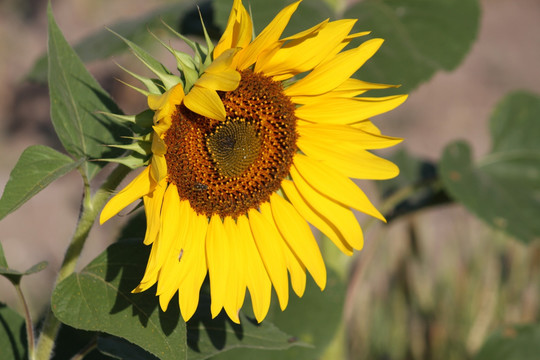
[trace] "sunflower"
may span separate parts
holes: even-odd
[[[369,39],[356,48],[345,49],[352,40],[369,33],[351,33],[355,20],[325,21],[293,36],[279,38],[300,3],[294,3],[282,9],[258,36],[252,37],[252,20],[240,0],[235,0],[223,35],[215,47],[206,35],[206,46],[196,44],[175,32],[193,48],[195,55],[190,57],[164,44],[176,58],[180,75],[174,75],[136,45],[128,42],[135,53],[159,78],[153,79],[133,74],[148,88],[138,90],[146,96],[152,119],[150,131],[136,138],[138,149],[147,149],[143,171],[107,203],[100,216],[101,224],[139,198],[143,199],[147,222],[144,244],[152,246],[144,277],[134,292],[145,291],[157,283],[156,292],[163,312],[177,291],[182,316],[186,321],[192,317],[198,305],[200,288],[209,273],[212,317],[217,316],[223,309],[236,323],[248,289],[256,319],[261,322],[268,312],[273,286],[282,309],[286,308],[289,297],[289,278],[293,290],[300,298],[305,291],[307,271],[322,290],[326,284],[326,270],[318,245],[309,224],[320,230],[346,255],[363,246],[363,234],[352,210],[359,211],[384,221],[383,217],[351,179],[387,179],[397,176],[399,170],[394,164],[373,154],[369,150],[391,147],[401,140],[382,135],[368,118],[395,108],[406,99],[405,95],[375,98],[357,96],[369,90],[388,88],[393,85],[368,83],[351,77],[381,46],[383,39]],[[137,123],[142,116],[129,118]]]

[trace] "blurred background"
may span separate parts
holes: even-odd
[[[364,250],[356,254],[344,310],[350,359],[466,359],[477,351],[491,331],[504,325],[537,321],[539,317],[540,295],[540,246],[534,244],[526,247],[489,228],[459,205],[451,204],[428,209],[400,218],[386,226],[379,224],[368,231]],[[482,0],[480,25],[476,42],[457,69],[449,73],[439,72],[411,93],[407,102],[396,110],[378,117],[376,121],[385,134],[405,138],[402,147],[415,156],[435,161],[440,158],[443,149],[451,140],[466,139],[471,145],[476,159],[490,150],[488,123],[490,114],[499,100],[510,91],[522,89],[540,94],[540,0]],[[47,86],[24,80],[36,60],[47,49],[46,2],[42,0],[1,0],[0,6],[0,189],[4,188],[10,173],[21,153],[28,145],[43,144],[62,150],[50,122]],[[82,187],[79,176],[73,173],[58,180],[0,222],[0,238],[10,266],[22,271],[45,259],[50,263],[45,271],[25,278],[22,285],[30,303],[32,314],[36,319],[47,304],[56,274],[77,220]],[[173,2],[169,0],[92,0],[53,0],[54,15],[68,42],[74,44],[86,36],[120,20],[134,18]],[[114,63],[120,63],[136,71],[141,68],[130,54],[88,64],[88,68],[128,115],[138,111],[147,105],[142,97],[115,79],[128,79]],[[80,267],[99,254],[113,240],[125,218],[118,217],[105,225],[94,228],[86,245]],[[19,310],[14,291],[8,281],[0,277],[0,300]],[[367,184],[375,203],[380,203],[373,185]]]

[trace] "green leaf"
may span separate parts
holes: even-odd
[[[490,122],[493,144],[491,152],[476,164],[472,163],[470,147],[465,142],[456,142],[446,147],[440,164],[442,180],[449,193],[472,212],[491,225],[525,242],[540,239],[540,224],[537,220],[538,209],[540,209],[540,130],[540,97],[524,92],[517,92],[506,96],[496,108]]]
[[[133,344],[128,342],[121,338],[109,336],[107,337],[99,337],[98,342],[98,348],[100,352],[116,359],[135,360],[157,360],[158,358],[145,351],[139,347]]]
[[[187,8],[193,6],[193,2],[183,1],[179,4],[164,6],[150,13],[137,18],[119,22],[110,26],[113,31],[120,34],[124,37],[140,45],[146,43],[154,39],[151,35],[149,31],[154,31],[163,27],[160,18],[164,21],[171,24],[178,24],[181,16]],[[102,29],[86,37],[74,46],[74,50],[84,63],[89,62],[110,57],[123,52],[128,49],[124,41],[114,36],[106,29]],[[43,83],[47,83],[47,75],[48,63],[46,54],[43,54],[35,63],[27,77],[28,80]]]
[[[49,88],[51,103],[51,117],[55,130],[67,152],[77,158],[85,158],[89,160],[107,158],[113,158],[118,156],[124,151],[104,146],[109,144],[126,143],[121,137],[129,134],[126,128],[119,125],[100,112],[121,113],[120,109],[87,70],[63,36],[54,19],[50,5],[48,9],[49,33],[48,53],[49,65]],[[84,173],[90,180],[107,162],[88,161],[83,164]]]
[[[178,306],[170,306],[166,313],[160,311],[154,289],[134,295],[131,292],[138,284],[143,275],[150,249],[139,242],[125,241],[112,245],[79,273],[70,276],[59,284],[52,294],[53,311],[60,321],[75,328],[102,332],[123,338],[163,360],[187,358],[192,359],[206,359],[217,354],[234,348],[245,347],[268,349],[283,349],[296,345],[289,342],[290,336],[284,333],[268,322],[260,325],[242,315],[242,325],[233,324],[224,314],[212,320],[209,314],[208,292],[202,295],[199,309],[188,325],[186,351],[186,328],[180,316]],[[107,355],[126,356],[124,352],[112,354],[106,350]]]
[[[393,93],[406,93],[431,78],[434,73],[441,70],[448,71],[455,69],[467,54],[477,35],[480,15],[478,0],[366,0],[357,3],[345,11],[343,18],[357,18],[356,30],[361,31],[372,30],[371,37],[384,38],[385,42],[379,51],[357,72],[356,77],[374,82],[403,85]],[[360,38],[363,42],[366,38]]]
[[[103,253],[95,259],[78,274],[73,274],[60,283],[54,291],[52,297],[52,308],[59,320],[73,327],[86,330],[97,331],[121,337],[141,347],[163,360],[186,358],[186,331],[177,306],[170,306],[166,314],[159,310],[157,299],[151,290],[136,295],[130,292],[137,286],[143,275],[149,253],[149,248],[139,243],[123,242],[112,245]]]
[[[261,354],[260,350],[278,350],[287,349],[297,345],[303,345],[279,329],[268,320],[258,324],[254,318],[249,318],[244,314],[240,313],[240,324],[234,324],[223,312],[214,319],[211,318],[209,297],[207,293],[202,296],[199,307],[195,315],[187,324],[188,334],[187,332],[188,360],[222,359],[218,354],[228,354],[223,359],[233,358],[237,360],[239,352],[228,350],[237,349],[255,349],[256,353]],[[269,352],[275,355],[275,352]]]
[[[0,242],[0,275],[2,275],[15,285],[19,285],[21,278],[25,275],[29,275],[41,271],[49,264],[45,261],[41,262],[33,266],[24,272],[20,272],[16,270],[9,268],[6,258],[4,253],[2,244]]]
[[[17,313],[0,302],[0,346],[2,358],[4,360],[27,360],[27,343],[25,327],[25,319]]]
[[[73,359],[76,355],[80,355],[81,350],[89,348],[96,343],[98,335],[96,333],[82,330],[76,329],[65,324],[63,324],[60,328],[58,335],[55,340],[54,354],[51,360],[60,360]],[[84,360],[110,360],[112,358],[101,353],[96,349],[91,351],[91,352],[84,356]]]
[[[362,67],[355,77],[374,82],[394,84],[402,84],[401,88],[386,92],[399,93],[408,92],[430,78],[436,72],[442,70],[449,71],[456,68],[468,52],[478,32],[480,11],[478,0],[367,0],[358,2],[345,10],[341,18],[359,19],[354,30],[359,31],[372,30],[370,37],[378,37],[385,39],[385,43],[375,56]],[[338,16],[327,6],[332,1],[306,0],[300,6],[284,32],[284,37],[311,27],[330,16],[334,21]],[[283,0],[277,1],[251,0],[250,5],[255,27],[258,34],[281,9],[291,2]],[[216,23],[224,29],[230,12],[232,1],[213,0],[216,13]],[[353,43],[364,41],[369,37],[363,37]]]
[[[66,174],[77,167],[82,164],[83,160],[74,161],[69,157],[60,153],[52,148],[40,145],[35,145],[27,148],[22,154],[11,173],[0,201],[0,220],[10,213],[14,211],[31,198],[55,180]]]
[[[436,164],[426,159],[418,158],[408,152],[403,148],[388,157],[388,159],[396,164],[400,168],[400,173],[398,177],[389,180],[379,181],[376,183],[381,192],[384,199],[387,199],[408,189],[409,193],[406,199],[397,203],[390,209],[383,209],[385,218],[389,222],[403,215],[428,207],[443,204],[451,201],[447,194],[441,187],[438,181],[438,170]]]
[[[538,360],[540,352],[540,325],[534,324],[532,325],[523,325],[509,326],[496,332],[489,337],[473,360]]]
[[[261,352],[251,349],[238,349],[215,358],[220,360],[233,359],[247,359],[270,360],[278,358],[283,360],[314,359],[320,358],[326,348],[334,337],[341,323],[343,307],[345,299],[346,286],[337,274],[332,270],[328,268],[328,277],[326,289],[321,292],[317,285],[312,281],[308,281],[305,293],[301,299],[293,294],[289,300],[289,304],[285,311],[281,311],[277,302],[273,299],[271,310],[263,323],[270,321],[282,330],[292,335],[289,339],[290,344],[308,344],[313,346],[296,346],[282,352],[268,351]]]

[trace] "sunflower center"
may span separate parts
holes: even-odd
[[[245,69],[241,74],[241,80],[237,89],[233,91],[219,93],[226,110],[226,120],[223,122],[207,118],[192,112],[183,105],[177,106],[171,126],[165,135],[168,181],[176,185],[181,199],[189,201],[191,206],[196,212],[210,217],[215,214],[236,218],[247,213],[248,209],[257,209],[261,203],[268,201],[271,194],[279,189],[281,182],[288,174],[297,146],[295,106],[284,93],[281,84],[262,74]]]
[[[219,125],[214,133],[207,137],[206,141],[208,150],[214,162],[219,173],[225,177],[232,177],[240,175],[256,160],[259,155],[260,147],[260,140],[257,133],[256,127],[252,124],[247,123],[243,118],[236,121],[227,121],[224,125]]]

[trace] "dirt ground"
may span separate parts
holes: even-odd
[[[377,120],[384,133],[405,138],[404,146],[415,155],[437,160],[447,142],[466,138],[472,145],[476,156],[488,151],[490,145],[487,123],[494,105],[509,91],[520,89],[530,90],[540,94],[540,79],[538,69],[540,62],[540,0],[483,0],[481,26],[478,39],[460,67],[452,73],[438,73],[431,80],[412,93],[406,104]],[[5,0],[0,3],[0,97],[0,189],[4,188],[10,172],[23,150],[29,145],[42,144],[60,148],[51,130],[46,89],[22,81],[35,60],[46,48],[46,30],[45,1],[29,1]],[[82,185],[76,174],[71,174],[55,182],[14,213],[0,222],[0,239],[11,267],[23,270],[40,261],[46,260],[50,263],[46,270],[25,279],[23,284],[35,316],[46,303],[64,251],[73,232],[78,213]],[[132,17],[170,1],[118,0],[77,1],[57,0],[53,2],[55,16],[68,41],[74,43],[85,35],[119,19]],[[82,266],[102,251],[113,238],[122,219],[117,219],[102,226],[95,226],[87,243],[81,262]],[[0,302],[7,302],[16,307],[15,294],[7,281],[0,279]],[[109,62],[91,65],[90,70],[98,76],[109,73],[115,65]],[[136,100],[130,100],[118,90],[125,112],[138,107]],[[466,212],[456,209],[461,215]]]

